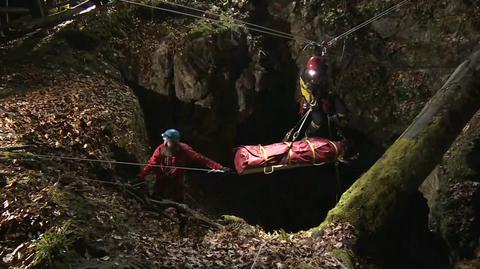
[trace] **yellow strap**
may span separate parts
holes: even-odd
[[[292,150],[290,146],[292,142],[288,143],[290,142],[284,142],[288,147],[289,149],[287,157],[288,155],[288,164],[291,164],[291,160]]]
[[[316,164],[316,158],[315,149],[311,143],[308,139],[304,140],[307,142],[311,149],[312,150],[313,164]]]
[[[335,156],[336,160],[339,156],[338,155],[339,153],[338,148],[336,144],[329,140],[328,142],[334,147],[335,151],[335,155],[336,157]]]
[[[267,161],[268,157],[265,149],[262,145],[259,145],[260,151],[262,153],[263,153],[265,161]]]

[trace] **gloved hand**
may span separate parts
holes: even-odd
[[[223,167],[220,169],[223,173],[228,174],[236,174],[236,172],[232,169],[228,167]]]
[[[219,173],[232,174],[236,174],[236,172],[230,168],[226,167],[223,167],[219,169],[213,169],[208,172],[209,173]]]
[[[299,110],[299,114],[302,115],[308,110],[309,106],[306,101],[302,98],[302,100],[300,102]]]
[[[282,142],[286,142],[290,140],[290,136],[291,136],[293,131],[295,130],[293,128],[287,132],[284,137],[282,141]]]
[[[328,115],[328,119],[329,121],[338,125],[339,121],[339,118],[337,114],[333,114],[335,115]]]
[[[333,123],[338,127],[340,127],[345,128],[347,124],[348,124],[346,119],[344,115],[340,114],[335,114],[333,115],[329,115],[328,117],[329,121]]]

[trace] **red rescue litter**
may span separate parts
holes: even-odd
[[[322,138],[310,138],[301,141],[289,142],[277,143],[263,146],[259,145],[240,146],[236,149],[235,156],[235,167],[238,173],[243,175],[262,172],[266,174],[270,174],[277,170],[288,169],[298,167],[322,165],[335,162],[344,153],[340,141],[332,141]]]

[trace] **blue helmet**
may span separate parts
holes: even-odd
[[[167,129],[162,135],[163,140],[166,141],[179,142],[180,140],[180,135],[179,131],[178,131],[174,129]]]

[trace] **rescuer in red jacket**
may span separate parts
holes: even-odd
[[[180,134],[177,130],[169,129],[162,134],[164,143],[158,146],[149,160],[148,164],[137,177],[137,180],[144,182],[146,176],[152,172],[156,172],[156,179],[153,192],[153,197],[167,198],[181,203],[185,203],[186,193],[185,175],[186,169],[181,169],[191,164],[198,164],[209,168],[216,172],[232,173],[231,169],[220,164],[212,160],[193,150],[189,145],[180,142]]]

